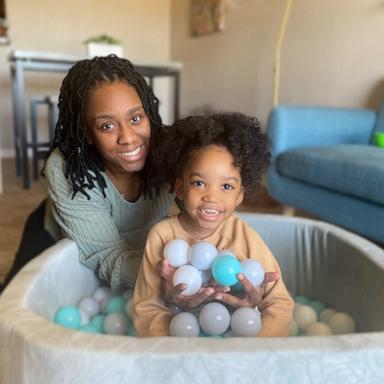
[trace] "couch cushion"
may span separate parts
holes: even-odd
[[[384,150],[380,148],[367,145],[337,145],[328,147],[314,147],[287,151],[279,155],[276,161],[277,171],[284,176],[295,179],[314,185],[357,197],[384,205]]]

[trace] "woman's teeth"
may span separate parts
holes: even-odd
[[[141,149],[141,146],[140,146],[135,149],[136,150],[125,152],[120,152],[120,154],[119,155],[123,157],[132,157],[137,155],[137,153],[138,155]]]

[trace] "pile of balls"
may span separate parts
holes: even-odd
[[[235,291],[239,291],[243,288],[237,278],[237,273],[243,273],[255,287],[259,286],[264,280],[265,271],[258,261],[251,259],[241,261],[229,250],[218,250],[213,244],[207,241],[199,241],[190,246],[184,239],[175,239],[168,242],[164,248],[163,255],[170,265],[176,269],[173,276],[173,285],[186,284],[187,288],[181,294],[188,296],[196,294],[203,284],[212,278],[219,284],[223,286],[230,286]],[[256,336],[261,328],[261,321],[260,312],[253,308],[239,308],[232,312],[221,303],[213,302],[203,305],[199,313],[185,312],[177,313],[171,320],[169,330],[171,336],[242,336]]]
[[[328,308],[321,302],[317,300],[313,300],[303,295],[299,295],[294,297],[295,304],[293,318],[290,329],[289,336],[326,336],[352,333],[356,332],[356,327],[354,319],[348,314],[344,312],[340,312],[332,308]]]
[[[131,291],[127,291],[121,296],[113,296],[109,288],[102,286],[95,289],[91,295],[80,298],[75,306],[63,306],[58,308],[54,315],[53,321],[57,324],[68,328],[90,333],[100,333],[116,335],[135,335],[132,317],[132,304]]]

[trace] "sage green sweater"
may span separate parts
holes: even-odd
[[[65,162],[60,152],[56,150],[50,156],[47,162],[45,172],[48,183],[49,201],[48,205],[53,220],[58,226],[55,231],[49,228],[51,233],[57,232],[56,238],[65,237],[72,239],[78,244],[80,261],[98,274],[101,279],[109,283],[114,291],[120,291],[134,285],[136,277],[141,261],[146,237],[151,226],[167,216],[175,197],[165,189],[157,196],[152,199],[141,197],[134,203],[126,201],[120,194],[107,175],[103,173],[107,186],[105,190],[106,199],[98,187],[86,191],[91,199],[78,192],[72,200],[73,191],[71,182],[64,175]]]

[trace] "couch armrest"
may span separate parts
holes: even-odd
[[[320,146],[347,143],[369,144],[374,127],[376,117],[376,113],[368,109],[346,108],[320,107],[288,106],[279,106],[272,111],[269,117],[267,127],[267,132],[271,142],[272,158],[276,157],[279,153],[291,149],[302,147]]]

